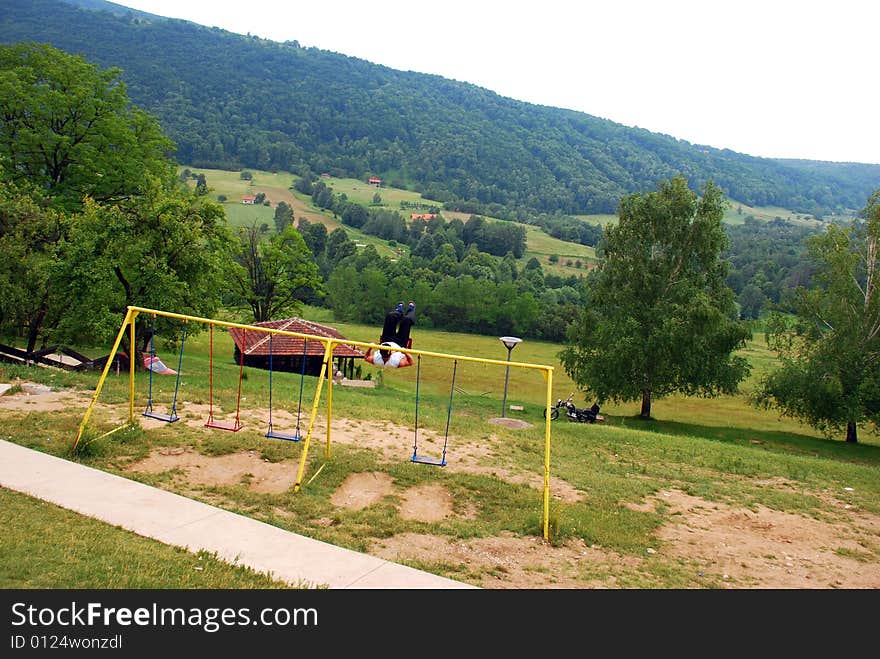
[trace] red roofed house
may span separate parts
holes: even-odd
[[[269,369],[270,351],[273,370],[301,373],[303,368],[303,356],[305,348],[305,374],[319,376],[324,354],[324,344],[319,341],[257,331],[248,331],[242,328],[233,327],[228,329],[235,343],[234,360],[239,363],[242,348],[244,352],[244,365],[251,367]],[[253,323],[257,326],[320,337],[345,338],[334,328],[298,318]],[[363,359],[365,355],[359,349],[343,344],[334,346],[333,355],[336,365],[334,371],[339,370],[350,379],[354,379],[354,359]]]
[[[255,196],[243,196],[242,199],[242,204],[248,204],[252,205],[255,204]]]
[[[369,179],[369,183],[370,185],[374,185],[377,187],[381,187],[382,180],[379,178],[374,176]]]

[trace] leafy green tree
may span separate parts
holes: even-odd
[[[641,418],[650,418],[652,397],[679,392],[689,395],[711,396],[735,391],[750,369],[745,359],[731,353],[744,345],[751,332],[737,318],[733,293],[725,284],[725,265],[720,256],[727,240],[721,225],[725,203],[721,191],[710,182],[704,186],[702,198],[688,189],[686,178],[677,176],[660,184],[655,192],[629,195],[620,202],[618,225],[606,227],[604,238],[604,259],[587,281],[586,306],[569,333],[569,344],[560,354],[565,370],[580,387],[592,391],[600,401],[611,400],[622,402],[641,400]]]
[[[280,201],[275,208],[274,216],[274,220],[277,232],[282,232],[286,226],[292,224],[294,216],[293,208],[286,201]]]
[[[361,205],[354,202],[346,202],[340,205],[340,216],[343,223],[354,228],[359,228],[363,227],[370,217],[369,211]]]
[[[25,43],[0,47],[0,117],[0,179],[15,185],[2,193],[7,200],[18,195],[25,214],[36,209],[22,195],[27,196],[40,207],[59,210],[58,217],[39,210],[32,218],[33,226],[25,231],[14,229],[4,235],[11,251],[20,255],[30,271],[13,286],[28,286],[32,300],[2,320],[26,324],[28,332],[27,343],[31,350],[40,339],[47,341],[51,330],[62,324],[88,326],[86,319],[73,317],[86,313],[55,278],[75,268],[87,269],[87,263],[63,263],[62,247],[68,254],[73,240],[71,232],[84,220],[70,217],[87,206],[91,215],[101,215],[105,206],[124,205],[128,214],[142,195],[150,195],[162,186],[179,185],[173,162],[167,158],[173,146],[153,117],[131,105],[118,69],[100,70],[86,61],[44,44]],[[110,245],[122,245],[97,226],[97,235],[107,239],[100,243],[85,237],[99,254]],[[89,261],[89,255],[80,253],[77,258]],[[12,213],[11,221],[24,215]],[[120,317],[112,321],[118,328]],[[86,291],[84,300],[93,296]]]
[[[436,248],[434,240],[430,234],[424,234],[416,246],[413,250],[412,255],[415,257],[419,257],[430,260],[434,258],[436,254]]]
[[[34,351],[44,321],[53,322],[53,318],[46,317],[61,310],[52,302],[58,298],[52,295],[51,279],[56,257],[57,244],[66,231],[66,217],[45,205],[39,190],[29,189],[23,191],[13,184],[0,182],[0,253],[4,254],[0,262],[0,329],[10,335],[15,335],[21,329],[26,330],[26,351]]]
[[[327,237],[326,248],[325,247],[328,267],[334,267],[346,258],[354,255],[357,251],[355,244],[348,238],[348,234],[342,227],[338,227],[331,232]]]
[[[758,319],[766,302],[766,297],[758,286],[750,283],[744,287],[739,297],[741,308],[741,316],[746,319]]]
[[[300,218],[297,223],[297,227],[303,238],[307,246],[316,258],[319,259],[324,255],[328,237],[327,227],[321,223],[310,223],[306,218]]]
[[[446,276],[456,276],[460,270],[458,261],[457,261],[454,249],[451,244],[444,244],[437,252],[430,262],[430,269],[436,273]],[[426,237],[426,240],[430,241],[430,237]]]
[[[847,442],[856,443],[858,423],[871,422],[875,428],[880,424],[880,189],[871,196],[861,215],[865,221],[846,227],[830,225],[825,233],[808,239],[809,253],[818,267],[811,289],[797,288],[793,302],[797,313],[795,322],[789,322],[780,315],[774,315],[768,326],[768,341],[778,352],[782,367],[763,377],[754,396],[756,404],[777,407],[784,414],[798,419],[827,434],[844,430]]]
[[[233,256],[236,265],[233,269],[229,281],[234,305],[248,307],[254,322],[262,322],[301,312],[303,298],[320,289],[321,283],[317,264],[299,232],[291,226],[264,239],[255,225],[239,230],[239,245]]]
[[[369,266],[360,271],[352,265],[346,264],[334,269],[327,281],[327,293],[328,301],[336,316],[343,320],[375,324],[381,323],[388,310],[388,277],[380,268]]]
[[[156,182],[151,189],[125,203],[106,206],[88,200],[82,212],[72,217],[69,238],[60,245],[58,262],[53,273],[53,284],[60,298],[65,301],[65,309],[55,333],[60,340],[81,342],[83,337],[108,342],[115,336],[129,305],[173,311],[177,313],[211,317],[219,307],[225,278],[229,269],[230,238],[221,206],[169,178],[165,186]],[[138,336],[145,336],[150,320],[142,315],[138,317]],[[172,321],[156,319],[157,332],[161,334]],[[135,354],[145,346],[135,346]]]
[[[173,146],[153,117],[130,104],[119,68],[100,70],[80,57],[71,55],[45,44],[24,43],[0,48],[0,158],[6,162],[5,174],[17,182],[26,181],[42,189],[52,204],[74,211],[80,207],[85,197],[104,203],[123,201],[143,192],[152,178],[165,179],[174,169],[167,157]]]

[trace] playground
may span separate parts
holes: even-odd
[[[8,367],[7,372],[39,376],[33,380],[20,376],[0,401],[6,439],[237,513],[298,534],[484,588],[880,588],[876,557],[880,523],[876,502],[876,446],[861,446],[840,461],[834,443],[790,432],[728,429],[734,441],[708,440],[708,425],[696,436],[662,434],[626,428],[623,417],[596,426],[554,421],[548,462],[548,430],[542,415],[551,398],[539,365],[511,369],[511,415],[498,422],[500,394],[486,397],[476,384],[504,376],[504,360],[477,360],[423,351],[410,368],[372,370],[374,388],[346,386],[329,378],[243,367],[228,331],[192,332],[184,340],[180,322],[150,347],[147,357],[160,356],[168,372],[105,373],[96,390],[96,375]],[[431,457],[433,461],[413,461],[413,455]]]

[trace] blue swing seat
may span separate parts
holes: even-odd
[[[164,414],[148,410],[143,413],[142,416],[147,417],[166,422],[171,423],[178,421],[180,418],[176,413],[168,414]]]
[[[412,463],[417,463],[436,466],[444,466],[447,464],[445,458],[437,458],[413,455],[411,459]]]
[[[275,431],[271,429],[265,434],[265,438],[269,438],[295,442],[302,441],[302,436],[298,432],[294,434],[287,434]]]

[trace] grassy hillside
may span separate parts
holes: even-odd
[[[329,231],[343,226],[350,238],[357,243],[374,245],[381,256],[394,256],[395,252],[385,241],[344,225],[330,213],[313,205],[310,198],[290,189],[295,177],[292,173],[249,170],[253,175],[252,181],[242,180],[239,171],[189,168],[192,172],[204,174],[212,196],[225,195],[227,200],[224,204],[229,224],[234,227],[266,223],[274,231],[274,209],[279,202],[284,201],[293,208],[295,219],[306,218],[309,222],[325,224]],[[521,266],[531,258],[537,258],[545,272],[563,275],[577,274],[596,261],[595,250],[590,247],[553,238],[534,226],[526,226],[526,251],[520,261]],[[362,181],[329,177],[322,179],[337,194],[345,194],[348,198],[371,207],[374,194],[379,193],[382,202],[374,207],[399,212],[407,219],[411,213],[408,209],[401,209],[401,201],[417,203],[426,201],[418,193],[392,188],[377,188]],[[253,196],[263,192],[270,206],[245,205],[240,202],[243,195]],[[447,221],[456,218],[466,222],[470,214],[442,211],[442,215]],[[560,258],[556,264],[550,262],[549,257],[555,254]],[[504,221],[487,217],[487,221]]]

